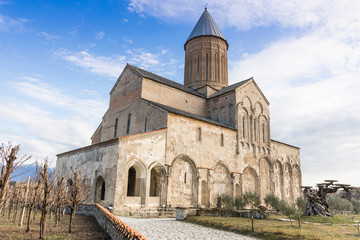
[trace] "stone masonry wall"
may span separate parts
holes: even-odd
[[[201,116],[206,117],[205,107],[206,109],[206,99],[186,92],[180,90],[148,79],[144,78],[142,82],[142,87],[141,96],[142,98],[168,106],[187,112]]]
[[[129,239],[134,240],[147,240],[138,232],[119,219],[105,208],[98,204],[80,204],[76,210],[76,214],[88,216],[93,216],[106,233],[113,239],[118,240],[125,240]]]
[[[117,162],[119,156],[118,153],[119,139],[114,139],[112,140],[78,149],[64,153],[59,154],[56,164],[55,175],[56,178],[64,177],[65,182],[72,178],[72,170],[79,170],[83,176],[86,176],[91,186],[91,189],[89,201],[95,201],[94,197],[95,195],[95,187],[98,180],[102,178],[105,182],[105,201],[102,203],[106,206],[113,206],[114,199],[115,185],[111,183],[116,182]]]

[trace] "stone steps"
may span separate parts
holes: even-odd
[[[163,218],[175,217],[176,215],[176,209],[174,208],[168,208],[164,209],[160,208],[128,208],[126,209],[122,209],[119,213],[119,215],[124,216],[128,216],[142,218],[156,218],[160,217]]]

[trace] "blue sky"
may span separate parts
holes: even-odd
[[[127,62],[181,83],[183,79],[184,44],[204,9],[205,2],[185,0],[71,1],[30,1],[0,0],[0,142],[11,140],[21,144],[23,153],[31,154],[33,160],[40,160],[47,156],[55,162],[56,154],[90,144],[90,139],[107,108],[110,90]],[[301,156],[303,176],[303,184],[311,185],[329,178],[360,186],[358,175],[360,167],[360,80],[360,2],[355,0],[271,1],[235,1],[231,0],[209,1],[207,8],[229,43],[229,82],[234,83],[253,76],[271,104],[271,134],[273,139],[301,147]]]

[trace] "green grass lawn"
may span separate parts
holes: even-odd
[[[111,239],[102,229],[96,222],[95,218],[86,216],[76,215],[72,225],[72,234],[68,233],[69,215],[65,215],[62,219],[58,226],[59,227],[54,227],[54,217],[47,218],[47,225],[45,235],[45,239],[49,239],[84,240],[96,239],[97,240],[107,240]],[[32,223],[30,228],[30,232],[25,233],[27,220],[28,219],[24,218],[24,223],[22,227],[18,227],[19,221],[19,213],[15,223],[13,221],[13,216],[9,220],[7,214],[4,216],[0,216],[0,239],[2,240],[35,239],[39,239],[39,231],[40,227],[39,225],[41,213],[42,212],[38,211],[37,212],[36,220]]]
[[[266,219],[254,219],[254,226],[255,232],[251,234],[251,219],[244,218],[226,217],[193,216],[189,216],[185,221],[202,225],[219,229],[231,231],[256,237],[262,239],[272,240],[274,239],[278,240],[283,239],[305,239],[303,240],[312,239],[322,239],[326,240],[331,239],[360,239],[360,235],[357,235],[357,229],[351,220],[342,215],[338,215],[332,218],[326,217],[303,217],[301,228],[298,227],[297,220],[291,223],[278,221],[275,219],[285,219],[285,216],[277,215],[273,215]],[[355,219],[359,220],[360,216],[358,214]]]

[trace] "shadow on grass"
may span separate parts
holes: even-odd
[[[261,228],[255,225],[255,231],[253,234],[251,231],[251,222],[248,222],[248,225],[246,219],[232,218],[206,217],[200,217],[190,216],[184,221],[191,223],[198,224],[204,226],[226,231],[229,231],[241,234],[255,237],[260,239],[273,240],[282,240],[286,239],[291,240],[317,240],[321,239],[314,236],[309,236],[301,235],[301,229],[295,226],[288,225],[284,225],[278,228],[274,228],[270,231],[266,231],[263,225],[270,224],[274,220],[257,220],[258,224],[260,221],[262,224]],[[236,220],[240,220],[240,222],[236,222]]]

